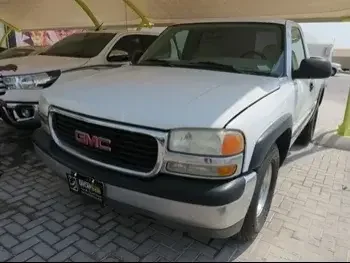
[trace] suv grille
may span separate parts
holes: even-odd
[[[58,139],[72,149],[78,152],[82,155],[91,159],[104,163],[118,167],[146,173],[151,172],[154,168],[156,164],[158,155],[158,145],[156,139],[149,135],[118,129],[93,124],[86,122],[57,113],[52,113],[52,127]],[[76,129],[87,133],[91,136],[97,136],[109,139],[111,140],[111,151],[106,151],[86,146],[76,141],[75,136]]]

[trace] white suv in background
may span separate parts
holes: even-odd
[[[37,128],[40,124],[39,117],[37,113],[37,106],[42,90],[48,88],[55,83],[62,83],[79,78],[92,75],[100,70],[117,67],[129,63],[130,54],[133,54],[137,50],[145,51],[148,47],[158,36],[159,32],[137,31],[106,31],[89,32],[79,33],[69,36],[58,42],[48,49],[38,55],[25,57],[6,59],[0,61],[0,65],[15,64],[18,68],[16,72],[9,71],[3,73],[3,80],[4,85],[0,88],[0,108],[1,118],[8,124],[18,128]]]

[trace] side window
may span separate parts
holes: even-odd
[[[137,50],[143,50],[140,35],[129,35],[122,37],[112,48],[110,53],[115,50],[119,50],[127,52],[130,56],[131,55]]]
[[[301,61],[306,58],[306,55],[302,37],[299,29],[295,27],[293,28],[292,29],[292,70],[294,71],[298,69],[299,69]]]

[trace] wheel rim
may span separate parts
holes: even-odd
[[[267,169],[265,173],[264,179],[260,189],[258,202],[257,211],[257,216],[258,218],[264,209],[268,196],[271,182],[272,176],[272,164],[270,164]]]

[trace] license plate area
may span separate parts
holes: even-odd
[[[101,182],[91,177],[85,177],[73,172],[67,174],[67,178],[69,189],[74,193],[90,197],[91,198],[96,200],[102,204],[104,203],[104,184]]]

